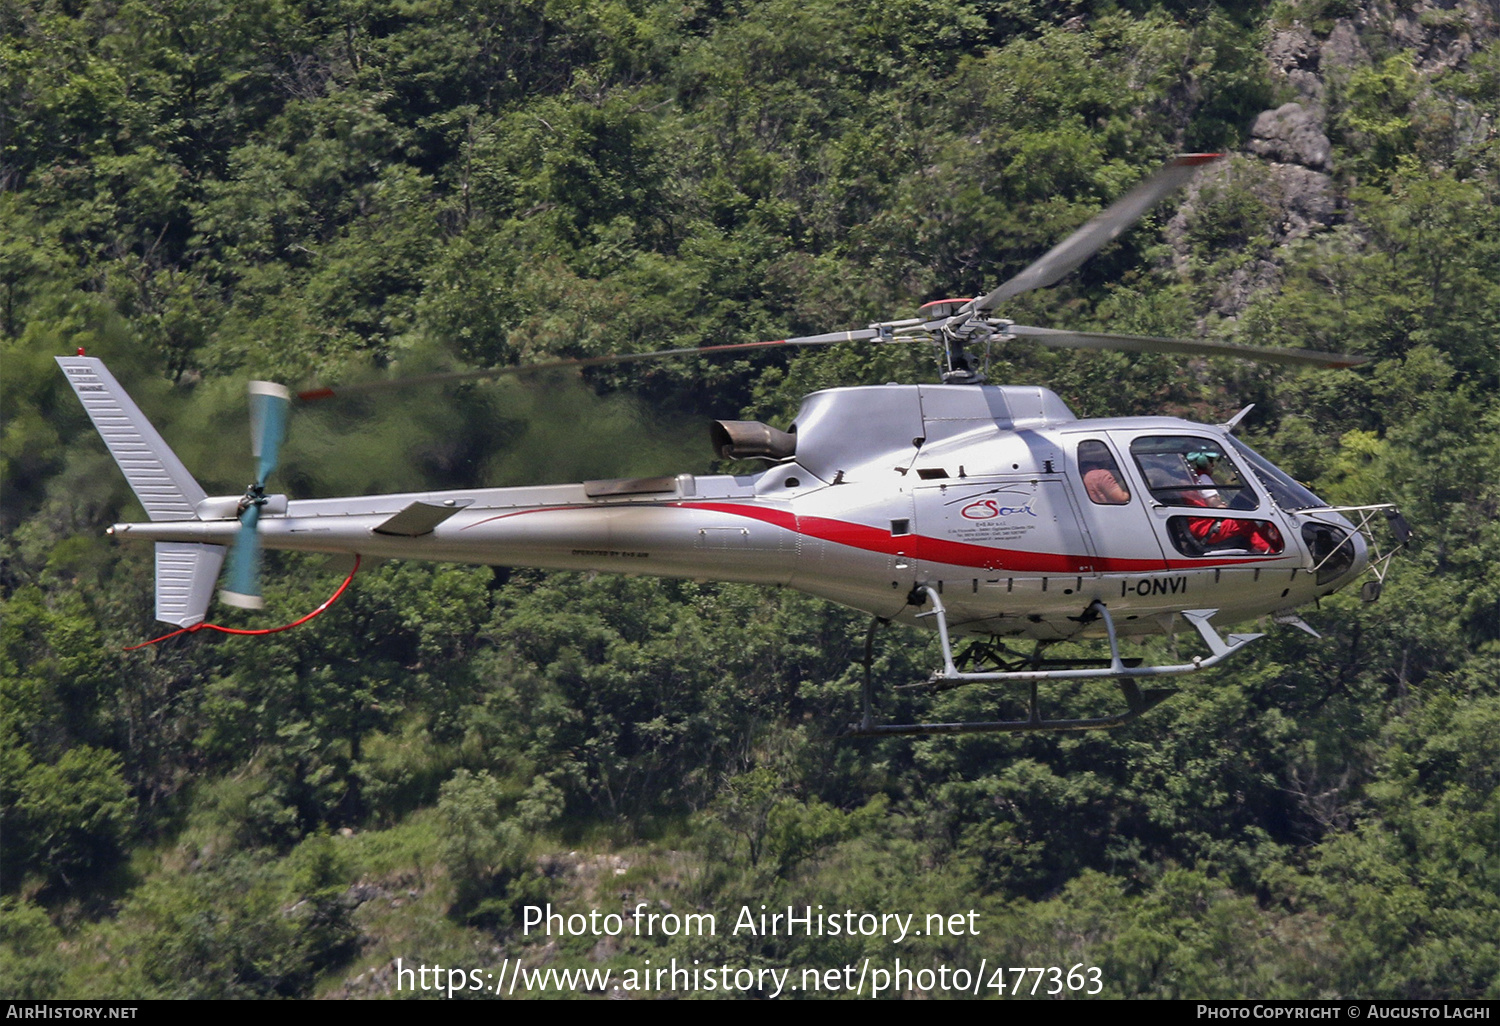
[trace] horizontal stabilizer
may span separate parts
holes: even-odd
[[[156,619],[181,627],[189,627],[204,620],[226,552],[226,546],[213,544],[158,542],[155,547],[156,563]]]
[[[468,505],[455,503],[440,505],[415,501],[373,529],[378,534],[411,537],[416,537],[431,533],[440,524]]]

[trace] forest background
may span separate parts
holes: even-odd
[[[910,965],[1100,966],[1107,996],[1500,997],[1500,334],[1500,60],[1494,4],[1301,0],[1238,4],[997,0],[338,0],[5,0],[0,6],[0,343],[3,347],[0,540],[0,994],[6,997],[361,996],[395,993],[394,959],[485,970],[512,956],[534,966],[611,968],[696,958],[706,965],[831,967],[901,954]],[[909,315],[918,302],[1000,282],[1179,150],[1233,155],[1058,287],[1024,296],[1005,312],[1029,323],[1328,349],[1371,356],[1357,371],[1306,372],[1211,360],[1009,349],[991,379],[1051,386],[1082,416],[1170,413],[1216,423],[1253,401],[1246,437],[1332,502],[1397,501],[1418,533],[1375,604],[1342,594],[1303,614],[1324,639],[1284,627],[1131,726],[1108,734],[827,741],[856,710],[865,618],[793,593],[732,585],[392,562],[367,571],[321,619],[275,638],[181,637],[141,652],[120,651],[153,635],[151,549],[107,540],[103,527],[141,514],[51,359],[81,346],[106,359],[212,493],[238,493],[249,478],[244,379],[311,380],[782,337]],[[704,420],[741,414],[786,426],[802,394],[823,386],[935,378],[927,352],[842,345],[820,353],[693,360],[349,404],[295,421],[280,483],[295,496],[712,470]],[[565,911],[736,911],[742,904],[981,914],[981,932],[894,948],[881,937],[541,938],[520,932],[520,906],[548,902]],[[927,635],[889,631],[878,651],[876,685],[888,715],[974,715],[998,696],[894,697],[935,664]],[[241,625],[285,622],[323,600],[340,576],[313,558],[271,556],[264,615],[219,617]],[[1057,709],[1090,709],[1103,691],[1059,688]]]

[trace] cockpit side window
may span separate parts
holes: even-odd
[[[1143,436],[1132,441],[1131,452],[1154,499],[1162,505],[1249,510],[1259,508],[1259,498],[1240,473],[1221,442],[1195,436]]]
[[[1079,443],[1077,451],[1078,467],[1088,496],[1093,503],[1104,505],[1124,505],[1129,503],[1131,496],[1126,480],[1107,445],[1097,440],[1086,440]]]

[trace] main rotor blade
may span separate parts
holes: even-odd
[[[411,385],[477,380],[534,373],[557,369],[622,364],[676,356],[703,355],[779,347],[825,345],[873,338],[882,333],[874,327],[783,339],[664,350],[659,351],[564,359],[470,371],[444,372],[416,375],[399,379],[364,382],[334,387],[320,387],[299,392],[297,398],[306,401],[405,387]],[[917,322],[891,322],[897,326]]]
[[[272,382],[253,380],[249,384],[249,395],[252,455],[259,460],[257,482],[263,486],[278,464],[280,447],[284,441],[291,394],[286,387]]]
[[[1155,174],[1091,220],[1022,271],[979,300],[974,308],[980,312],[992,310],[1000,303],[1024,292],[1055,283],[1129,228],[1160,200],[1187,182],[1199,168],[1220,158],[1223,154],[1184,154],[1177,157]]]
[[[1072,331],[1013,324],[1007,330],[1017,336],[1029,338],[1048,346],[1103,350],[1107,349],[1208,356],[1232,356],[1263,362],[1293,365],[1312,365],[1335,369],[1352,367],[1369,362],[1369,357],[1321,352],[1302,349],[1282,349],[1216,341]]]

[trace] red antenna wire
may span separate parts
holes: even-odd
[[[137,645],[126,647],[123,651],[131,651],[150,646],[185,633],[192,633],[206,629],[228,634],[254,636],[279,633],[301,625],[316,617],[333,605],[349,586],[360,568],[361,558],[360,554],[355,554],[354,566],[342,583],[330,597],[315,609],[297,620],[277,627],[261,629],[239,629],[203,622],[179,629]]]

